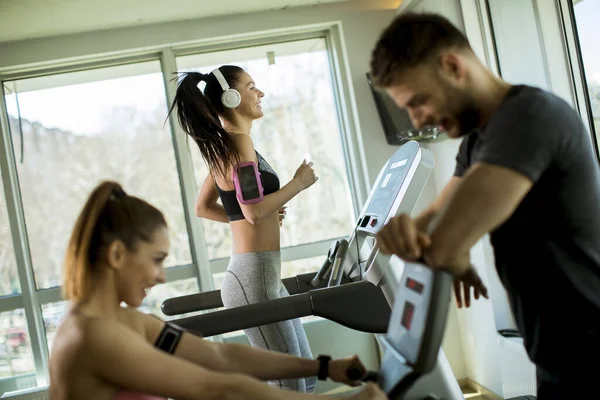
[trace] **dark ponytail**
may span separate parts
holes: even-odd
[[[117,182],[106,181],[99,184],[91,193],[77,219],[68,244],[65,260],[63,284],[62,289],[64,299],[76,302],[83,300],[88,296],[93,286],[93,280],[98,268],[98,262],[107,246],[116,239],[122,241],[128,250],[134,250],[137,243],[142,240],[148,242],[152,241],[152,235],[156,229],[167,225],[163,214],[156,208],[145,201],[136,197],[127,195]]]
[[[221,102],[222,89],[216,78],[211,74],[206,75],[198,72],[189,72],[179,75],[177,90],[173,103],[169,111],[169,116],[177,106],[177,115],[180,126],[197,144],[204,160],[211,171],[216,172],[225,177],[229,165],[236,165],[239,161],[239,157],[233,141],[228,132],[223,128],[219,119],[219,114],[224,114],[226,110]],[[226,65],[219,68],[231,88],[235,87],[243,69],[239,67]],[[202,81],[206,82],[204,93],[197,86]]]

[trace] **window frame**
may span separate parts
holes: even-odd
[[[594,119],[585,71],[578,33],[573,1],[571,0],[555,0],[561,26],[566,44],[567,56],[567,60],[569,64],[571,82],[573,89],[573,94],[576,100],[576,106],[593,139],[592,141],[596,155],[600,160],[600,133],[595,129]]]
[[[171,78],[176,71],[176,56],[224,50],[320,37],[325,39],[329,61],[330,73],[346,173],[352,202],[352,218],[356,218],[366,200],[370,186],[359,135],[359,125],[347,62],[347,56],[341,34],[341,22],[334,22],[288,28],[268,32],[250,33],[242,38],[220,38],[176,44],[172,46],[139,50],[135,49],[115,55],[99,54],[73,61],[44,63],[30,68],[17,66],[0,73],[0,160],[0,168],[21,290],[20,294],[0,297],[0,312],[24,308],[35,366],[36,387],[43,387],[49,384],[48,367],[49,357],[41,305],[62,301],[60,286],[41,290],[36,287],[23,206],[5,99],[4,81],[14,80],[156,60],[160,61],[167,104],[172,104],[176,88]],[[192,260],[192,264],[178,265],[166,269],[166,282],[196,277],[200,291],[212,290],[214,286],[213,275],[224,272],[227,266],[228,258],[208,260],[201,220],[196,217],[194,209],[197,193],[192,162],[185,136],[178,124],[174,114],[169,120]],[[340,238],[331,239],[281,248],[283,262],[326,255],[332,241]],[[2,380],[15,380],[28,375],[19,375]]]
[[[25,217],[21,199],[15,158],[10,133],[8,116],[5,99],[4,84],[0,88],[2,99],[0,103],[0,125],[1,129],[0,142],[0,167],[13,246],[21,290],[19,297],[24,310],[27,323],[27,327],[34,360],[36,380],[39,386],[46,386],[49,380],[47,369],[49,358],[45,335],[45,330],[33,270],[28,238],[25,225]],[[0,308],[4,308],[5,298],[0,298]]]

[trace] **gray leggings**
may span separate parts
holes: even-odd
[[[231,308],[270,300],[290,295],[280,279],[281,259],[279,250],[271,252],[260,252],[237,254],[231,256],[227,271],[222,282],[221,294],[224,307]],[[299,318],[243,330],[252,346],[306,358],[313,358],[303,326]],[[316,377],[268,381],[270,385],[289,390],[312,393],[317,381]]]

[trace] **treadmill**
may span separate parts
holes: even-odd
[[[171,322],[205,337],[305,316],[314,315],[326,318],[352,329],[373,333],[386,333],[395,286],[397,275],[388,273],[390,258],[378,253],[374,238],[375,234],[390,218],[401,213],[411,213],[429,177],[434,165],[433,154],[417,142],[411,141],[401,146],[383,166],[357,221],[349,239],[341,239],[333,243],[321,268],[316,274],[305,274],[283,280],[289,292],[289,297],[173,320]],[[223,306],[219,290],[169,299],[163,301],[162,310],[166,315],[173,315],[211,309]]]
[[[429,177],[434,165],[434,159],[432,153],[415,141],[410,141],[400,147],[382,168],[349,238],[337,240],[333,242],[318,273],[309,273],[287,278],[282,280],[290,295],[305,293],[316,289],[365,280],[364,258],[368,258],[373,248],[374,234],[392,217],[401,213],[411,213]],[[166,299],[160,307],[165,315],[172,316],[223,307],[220,290],[205,292]],[[372,271],[367,275],[374,284],[380,281],[382,268],[376,268],[378,272]],[[386,264],[386,258],[380,256],[373,259],[379,264]]]
[[[373,236],[389,219],[401,213],[411,213],[434,166],[433,154],[417,142],[411,141],[400,147],[382,168],[357,221],[349,240],[342,239],[333,243],[321,269],[317,274],[305,274],[283,280],[290,293],[288,297],[171,321],[190,331],[207,337],[238,330],[310,315],[321,316],[350,328],[375,334],[382,348],[384,355],[379,371],[367,374],[366,379],[375,380],[391,399],[424,400],[455,400],[464,398],[441,347],[450,299],[451,276],[444,272],[432,270],[420,264],[403,262],[396,257],[380,254]],[[163,302],[162,309],[167,316],[222,307],[219,290],[170,299]],[[36,388],[15,398],[29,399],[44,388]]]
[[[207,337],[229,332],[311,315],[320,316],[352,329],[377,334],[387,334],[397,293],[412,293],[411,288],[402,286],[401,277],[405,269],[404,264],[400,259],[379,253],[374,235],[393,217],[402,213],[411,214],[434,166],[433,154],[419,143],[412,140],[400,147],[385,164],[381,170],[349,238],[334,242],[322,267],[316,274],[306,274],[283,280],[291,296],[179,319],[170,321],[194,333]],[[463,399],[462,393],[443,352],[436,348],[432,370],[425,382],[446,400]],[[162,306],[164,314],[171,315],[222,307],[219,291],[203,293],[166,300]],[[427,274],[428,268],[417,269],[420,274]],[[425,282],[424,278],[414,282]],[[413,334],[407,334],[407,341]]]

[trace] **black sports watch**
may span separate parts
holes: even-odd
[[[319,370],[317,376],[319,380],[326,380],[329,375],[329,362],[331,359],[331,357],[327,355],[320,355],[316,358],[319,360]]]

